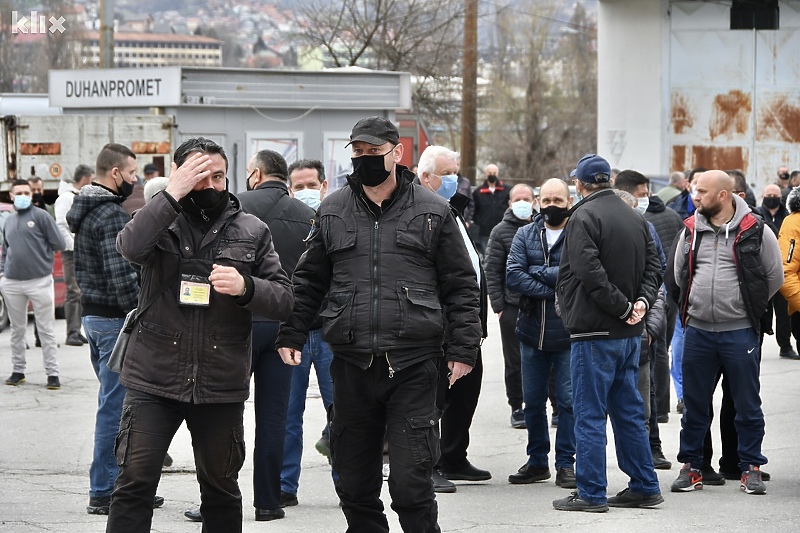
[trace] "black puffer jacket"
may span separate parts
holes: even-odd
[[[511,209],[507,209],[502,221],[492,229],[488,243],[483,265],[487,276],[487,284],[491,306],[495,314],[503,311],[507,305],[519,307],[520,296],[518,292],[513,292],[508,289],[506,282],[506,264],[511,248],[512,242],[519,228],[531,222],[527,220],[521,220],[514,215]]]
[[[360,185],[348,176],[349,185],[325,197],[317,213],[319,226],[294,272],[295,306],[291,318],[281,326],[277,345],[301,350],[316,311],[323,302],[323,337],[336,355],[362,368],[369,368],[374,357],[386,357],[393,372],[422,360],[441,355],[443,342],[447,342],[447,359],[474,365],[481,336],[477,279],[455,220],[446,201],[420,186],[411,183],[415,175],[398,165],[398,185],[390,199],[386,200],[380,213],[375,213],[376,206],[367,200]]]
[[[651,196],[649,200],[649,205],[647,210],[644,215],[645,219],[652,223],[655,228],[662,246],[666,254],[679,231],[683,230],[683,220],[679,214],[673,210],[668,208],[658,196]]]
[[[547,252],[544,218],[538,214],[531,224],[519,230],[513,240],[507,264],[507,284],[513,290],[520,293],[520,310],[517,321],[516,332],[521,341],[540,350],[553,351],[568,350],[570,346],[570,338],[555,307],[555,292],[565,232],[563,232]]]

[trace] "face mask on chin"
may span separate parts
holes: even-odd
[[[134,184],[128,182],[123,179],[121,184],[118,187],[118,194],[124,198],[128,198],[132,193],[134,189]]]
[[[372,187],[379,186],[387,180],[392,170],[386,170],[385,165],[385,158],[387,154],[391,153],[391,150],[384,154],[371,156],[365,155],[355,158],[351,158],[353,166],[353,171],[352,176],[356,178],[363,186]]]

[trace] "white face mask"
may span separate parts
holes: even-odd
[[[649,197],[646,197],[642,198],[638,198],[637,201],[637,205],[636,209],[640,214],[644,214],[646,212],[649,205]]]
[[[316,189],[303,189],[298,191],[294,191],[294,197],[310,207],[315,210],[317,210],[321,202],[321,197],[320,190]]]
[[[522,220],[528,220],[532,215],[532,211],[533,203],[522,200],[520,200],[513,203],[511,207],[513,214],[518,218]]]

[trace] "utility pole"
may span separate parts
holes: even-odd
[[[114,68],[114,5],[113,0],[100,0],[99,9],[100,7],[100,15],[99,56],[101,68]]]
[[[462,77],[462,110],[461,133],[461,168],[463,173],[474,186],[476,178],[476,152],[477,130],[477,50],[478,10],[478,0],[466,0],[463,54]]]

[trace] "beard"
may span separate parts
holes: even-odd
[[[705,205],[699,207],[698,210],[701,214],[705,216],[707,220],[710,220],[716,216],[721,212],[722,206],[718,201],[716,204],[707,206]]]

